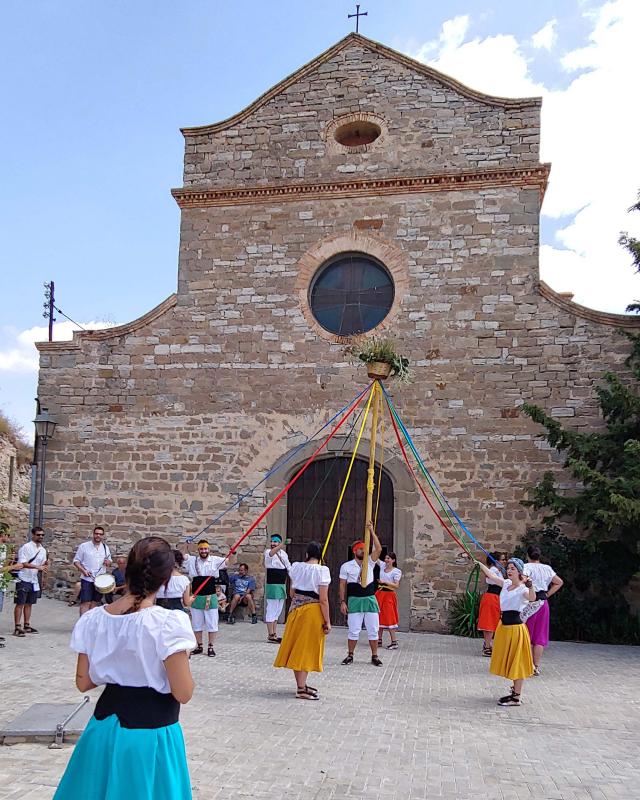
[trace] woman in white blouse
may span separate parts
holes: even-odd
[[[71,648],[77,652],[76,686],[82,692],[105,685],[93,715],[75,748],[53,800],[75,800],[82,798],[130,797],[140,800],[156,800],[161,797],[176,800],[191,800],[191,787],[182,732],[178,719],[181,704],[191,700],[194,685],[189,666],[189,652],[196,644],[187,615],[167,610],[155,604],[157,590],[169,581],[175,562],[172,550],[164,539],[153,536],[138,541],[129,554],[125,573],[126,593],[113,603],[90,610],[79,619],[72,633]]]
[[[304,562],[294,562],[291,566],[289,574],[291,583],[290,594],[292,600],[282,641],[274,663],[275,667],[292,669],[296,682],[296,698],[304,700],[318,700],[318,691],[307,684],[308,672],[322,672],[325,642],[325,638],[331,629],[328,596],[328,588],[332,579],[328,567],[321,565],[321,545],[317,542],[310,542],[306,549],[306,557]]]
[[[397,649],[398,645],[396,635],[399,622],[397,592],[403,574],[397,565],[397,558],[395,552],[388,552],[383,562],[379,559],[378,564],[380,568],[376,597],[380,609],[379,616],[379,633],[378,646],[382,645],[383,630],[388,630],[391,641],[387,649]]]
[[[480,562],[476,562],[487,577],[491,577],[501,588],[500,597],[501,620],[496,630],[490,665],[490,672],[514,681],[510,694],[499,699],[498,704],[502,706],[521,706],[521,694],[524,679],[533,675],[533,666],[529,633],[527,627],[522,621],[520,613],[529,602],[535,600],[535,592],[532,582],[524,573],[524,564],[519,558],[510,558],[507,565],[507,578],[493,574],[489,568]]]
[[[166,585],[161,586],[158,591],[156,597],[156,603],[162,607],[171,610],[180,610],[185,611],[191,604],[193,600],[191,592],[191,584],[190,580],[182,571],[182,567],[184,563],[184,556],[182,552],[177,549],[173,551],[175,561],[175,565],[170,578]]]

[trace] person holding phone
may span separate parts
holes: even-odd
[[[277,623],[283,609],[286,598],[286,583],[291,565],[287,554],[284,549],[283,540],[279,533],[271,534],[270,541],[271,547],[264,551],[264,565],[266,569],[265,598],[265,607],[264,620],[266,624],[268,634],[267,641],[273,643],[280,644],[282,640],[277,634]]]

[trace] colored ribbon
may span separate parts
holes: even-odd
[[[266,473],[258,483],[241,495],[229,506],[219,514],[206,526],[198,533],[192,536],[188,536],[184,539],[188,544],[203,534],[218,522],[228,513],[236,508],[269,478],[281,469],[310,441],[314,439],[328,427],[356,400],[363,397],[371,387],[372,383],[358,394],[354,400],[347,404],[317,431],[308,437],[300,444],[294,448],[288,456]]]
[[[325,447],[364,399],[366,389],[355,400],[339,422],[325,439],[316,449],[294,476],[287,484],[268,505],[242,536],[237,540],[229,550],[227,556],[235,553],[240,545],[255,529],[279,501],[303,474],[317,456]],[[198,590],[192,594],[195,596],[198,594]]]
[[[376,391],[376,382],[374,382],[371,388],[360,428],[347,472],[338,500],[330,526],[322,551],[322,557],[323,561],[332,534],[336,523],[355,459],[356,458],[360,443],[370,411],[371,403]]]

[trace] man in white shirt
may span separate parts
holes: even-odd
[[[376,585],[374,578],[374,567],[381,554],[382,547],[370,522],[368,526],[373,540],[373,550],[368,558],[366,587],[362,587],[361,582],[365,550],[365,544],[361,541],[356,541],[352,547],[354,558],[340,567],[339,580],[340,605],[342,613],[347,615],[348,623],[348,656],[342,661],[343,665],[353,664],[353,656],[363,623],[366,629],[372,656],[371,661],[374,666],[381,666],[382,663],[378,656],[379,608],[375,595]]]
[[[192,654],[203,654],[203,631],[206,627],[208,635],[208,644],[207,655],[213,658],[216,654],[213,646],[218,629],[219,619],[218,601],[216,587],[219,582],[219,574],[221,569],[225,569],[235,562],[235,551],[231,551],[229,555],[225,557],[214,556],[210,554],[210,547],[207,540],[203,539],[198,542],[198,555],[189,555],[185,560],[185,566],[188,574],[192,581],[192,591],[195,595],[191,607],[191,620],[197,644]]]
[[[291,565],[287,554],[284,549],[284,544],[281,535],[276,533],[271,535],[270,540],[271,547],[264,552],[264,563],[266,570],[266,578],[264,594],[265,604],[264,620],[267,626],[268,636],[267,642],[279,644],[282,640],[277,635],[277,622],[283,610],[286,598],[286,582]]]
[[[102,603],[103,596],[95,589],[95,578],[100,574],[104,574],[112,563],[110,550],[104,541],[105,532],[103,526],[95,526],[92,535],[92,539],[81,544],[76,551],[73,564],[81,572],[80,605],[80,616]]]
[[[23,566],[18,572],[16,586],[14,616],[14,636],[23,636],[27,633],[37,633],[38,631],[30,625],[32,606],[36,603],[40,593],[40,584],[39,575],[47,570],[47,550],[43,547],[44,531],[41,527],[34,527],[31,532],[32,538],[18,549],[17,562]],[[24,626],[20,625],[24,616]]]

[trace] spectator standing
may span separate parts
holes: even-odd
[[[43,545],[44,531],[41,527],[34,527],[31,533],[32,539],[21,546],[18,552],[17,561],[20,568],[18,572],[16,587],[14,615],[14,636],[21,637],[28,633],[34,634],[39,632],[30,625],[32,608],[40,595],[40,575],[46,571],[47,565],[47,553]],[[24,625],[20,624],[24,618]]]
[[[95,579],[99,574],[104,574],[112,562],[110,551],[104,540],[105,532],[103,526],[95,526],[92,535],[92,539],[81,544],[78,548],[74,558],[74,565],[81,573],[80,604],[80,616],[102,603],[103,596],[95,589]]]

